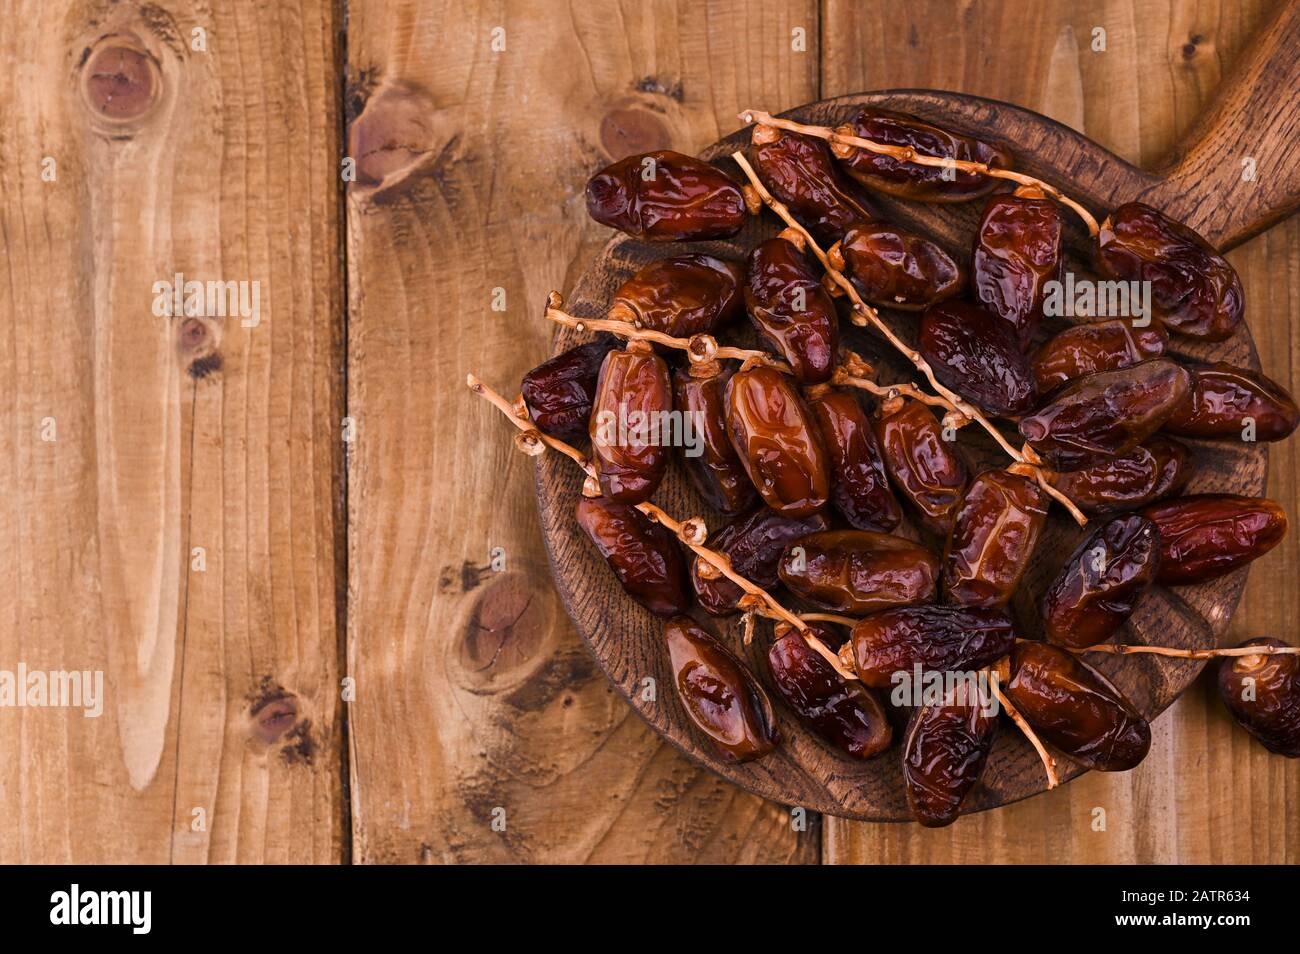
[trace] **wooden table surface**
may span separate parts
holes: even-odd
[[[930,86],[1003,99],[1045,112],[1138,164],[1155,165],[1208,101],[1276,0],[970,2],[826,0],[457,3],[405,0],[230,0],[0,0],[0,109],[0,670],[103,670],[103,715],[58,708],[0,708],[0,862],[1294,862],[1300,859],[1300,763],[1269,756],[1228,721],[1203,678],[1154,725],[1152,755],[1131,774],[1090,775],[1048,794],[935,831],[793,816],[689,764],[630,713],[586,652],[554,594],[537,525],[531,462],[515,451],[503,422],[463,388],[466,370],[507,391],[550,351],[540,306],[550,288],[568,290],[608,235],[585,217],[582,183],[610,158],[664,146],[692,153],[734,128],[744,105],[777,111],[821,97],[872,89]],[[1232,253],[1265,371],[1300,392],[1300,221],[1287,221]],[[1231,633],[1296,639],[1300,534],[1294,532],[1254,568]],[[186,279],[258,282],[257,321],[156,316],[154,282]],[[1269,489],[1299,519],[1298,440],[1272,449]]]

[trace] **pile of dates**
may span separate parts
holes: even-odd
[[[521,395],[536,427],[568,442],[589,439],[601,495],[578,499],[574,516],[630,597],[660,618],[681,708],[724,761],[763,758],[781,742],[771,692],[818,737],[850,759],[874,759],[898,743],[908,804],[922,825],[950,824],[983,771],[1001,720],[988,675],[1051,751],[1100,772],[1130,770],[1147,755],[1151,731],[1142,713],[1077,651],[1115,639],[1149,588],[1201,584],[1242,567],[1279,543],[1288,521],[1276,502],[1219,493],[1182,495],[1196,468],[1196,441],[1281,440],[1296,428],[1300,410],[1281,386],[1249,368],[1180,359],[1179,338],[1221,342],[1242,327],[1243,287],[1233,267],[1195,232],[1140,202],[1121,205],[1106,218],[1092,244],[1096,277],[1150,283],[1152,312],[1146,321],[1111,316],[1066,326],[1045,317],[1045,297],[1063,272],[1063,208],[1035,188],[996,192],[1000,179],[912,164],[767,126],[756,126],[747,157],[768,190],[789,208],[869,304],[913,314],[916,346],[941,383],[983,411],[1042,466],[975,471],[951,429],[924,402],[892,395],[865,407],[859,391],[832,383],[842,358],[841,308],[799,232],[790,228],[756,246],[743,262],[672,249],[623,283],[609,304],[608,316],[680,338],[718,334],[744,320],[790,373],[759,362],[690,363],[661,345],[606,337],[559,354],[524,376]],[[591,218],[646,243],[669,243],[734,237],[757,208],[727,169],[662,150],[622,159],[590,178],[585,193]],[[676,456],[721,524],[706,541],[739,574],[798,611],[842,616],[854,625],[810,622],[807,636],[786,623],[774,627],[763,674],[752,673],[706,622],[749,610],[744,592],[636,506],[652,498]],[[1223,659],[1218,683],[1228,711],[1272,752],[1300,756],[1300,656],[1254,654]],[[1040,474],[1092,517],[1085,537],[1036,601],[1037,620],[1016,622],[1008,606],[1037,553],[1050,504]],[[845,131],[923,154],[1013,167],[1006,148],[947,131],[913,116],[869,108],[852,117]],[[948,249],[881,216],[872,193],[931,203],[984,202],[969,249]],[[692,415],[699,439],[690,456],[676,451],[650,431],[610,434],[610,421],[667,421],[672,410]],[[899,705],[889,690],[922,673],[951,674],[932,692]]]

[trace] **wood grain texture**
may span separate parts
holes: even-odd
[[[924,2],[901,8],[869,3],[830,2],[824,20],[824,90],[828,95],[864,88],[923,84],[1018,102],[1056,118],[1130,160],[1154,169],[1190,128],[1257,29],[1277,11],[1277,3],[1210,3],[982,4],[963,6],[960,23],[953,23],[950,4]],[[1136,771],[1120,775],[1089,774],[1059,790],[1003,809],[962,819],[949,829],[928,832],[909,825],[866,824],[829,819],[825,822],[824,859],[833,863],[1045,862],[1050,863],[1295,862],[1300,859],[1300,836],[1292,807],[1300,784],[1300,765],[1270,756],[1231,723],[1204,676],[1154,724],[1152,754]],[[1299,317],[1295,278],[1300,270],[1300,224],[1292,218],[1229,254],[1246,286],[1248,319],[1264,371],[1293,390],[1300,384],[1300,351],[1290,331]],[[1294,640],[1299,598],[1294,583],[1300,563],[1300,544],[1292,536],[1255,566],[1228,632],[1231,642],[1266,633]],[[1268,494],[1281,501],[1292,516],[1300,512],[1295,441],[1271,447]],[[1092,53],[1087,40],[1097,25],[1107,30],[1107,52]],[[1105,831],[1095,830],[1097,808],[1105,811]]]
[[[341,315],[337,174],[331,160],[339,141],[335,10],[329,2],[140,5],[102,2],[11,3],[1,9],[5,61],[28,64],[0,78],[6,121],[0,137],[0,270],[3,502],[0,506],[0,668],[102,670],[106,697],[101,718],[55,708],[0,710],[0,743],[8,754],[0,779],[7,811],[0,827],[0,858],[7,862],[340,861],[344,847],[336,614],[340,389]],[[257,321],[154,311],[156,283],[178,273],[190,280],[259,283]]]
[[[816,6],[811,3],[446,4],[367,0],[349,4],[349,149],[359,172],[347,195],[349,277],[349,414],[357,424],[349,471],[350,543],[349,670],[358,687],[350,715],[355,856],[357,861],[816,861],[817,826],[795,833],[785,811],[734,789],[682,760],[629,711],[574,633],[555,594],[537,526],[531,463],[514,450],[505,423],[464,388],[467,370],[513,395],[524,372],[550,354],[551,330],[538,317],[547,290],[566,286],[606,237],[586,216],[581,191],[587,176],[616,157],[661,146],[694,151],[729,129],[744,102],[760,94],[784,107],[816,97]],[[807,52],[791,51],[791,30],[806,29]]]

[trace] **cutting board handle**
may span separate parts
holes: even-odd
[[[1143,200],[1191,226],[1216,246],[1227,249],[1258,233],[1300,207],[1300,3],[1285,0],[1274,18],[1261,28],[1235,70],[1222,84],[1214,102],[1204,112],[1156,174],[1161,180],[1143,195]]]

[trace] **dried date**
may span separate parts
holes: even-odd
[[[1287,518],[1281,506],[1273,500],[1226,494],[1200,494],[1182,497],[1148,506],[1141,512],[1157,526],[1161,542],[1161,561],[1157,581],[1167,585],[1187,585],[1215,579],[1264,555],[1280,542],[1287,530]]]
[[[975,237],[971,262],[972,288],[976,301],[995,314],[1012,324],[1022,347],[1028,345],[1043,317],[1043,309],[1047,283],[1060,280],[1062,257],[1062,220],[1057,202],[1047,199],[1039,189],[1026,189],[1011,195],[995,195],[988,199]]]
[[[868,759],[886,750],[892,742],[893,730],[882,705],[873,691],[856,682],[847,681],[817,652],[808,645],[803,635],[791,628],[774,641],[767,655],[773,683],[783,700],[824,739],[842,751],[856,758]],[[828,624],[809,623],[810,633],[834,650],[837,636]]]
[[[863,298],[871,303],[904,311],[918,311],[959,294],[966,282],[966,271],[941,247],[928,239],[888,222],[875,220],[856,224],[845,233],[840,244],[830,252],[832,264],[840,264]]]
[[[815,432],[816,424],[809,410],[787,376],[773,369],[761,366],[735,373],[726,388],[728,434],[755,487],[770,508],[788,517],[805,516],[823,508],[829,499],[829,480],[825,453]]]
[[[1022,351],[1014,326],[991,312],[966,302],[947,301],[927,309],[921,321],[917,348],[943,384],[990,414],[1016,418],[1032,410],[1038,401],[1031,367]]]
[[[1068,648],[1081,649],[1104,642],[1131,616],[1140,597],[1155,580],[1160,561],[1160,539],[1155,523],[1137,513],[1114,518],[1096,530],[1076,549],[1043,597],[1042,610],[1046,637],[1052,643]]]
[[[1127,453],[1160,428],[1190,393],[1190,376],[1179,364],[1167,358],[1158,358],[1126,368],[1093,374],[1066,385],[1035,413],[1020,420],[1020,433],[1051,467],[1060,470],[1076,470],[1097,463],[1099,458],[1116,457]]]
[[[572,348],[552,358],[528,372],[521,382],[521,393],[530,418],[541,431],[566,442],[577,443],[587,436],[600,370],[606,356],[617,342],[611,336],[607,338]]]
[[[779,236],[762,243],[750,256],[745,296],[747,311],[757,331],[790,365],[796,377],[805,385],[828,381],[834,369],[839,343],[838,316],[832,299],[810,266],[801,248],[792,241],[796,233],[784,232]]]
[[[1167,437],[1156,435],[1124,455],[1103,460],[1087,468],[1057,475],[1053,481],[1056,487],[1088,514],[1105,514],[1139,508],[1181,492],[1190,479],[1192,470],[1190,453],[1184,444]]]
[[[851,526],[860,530],[891,531],[901,522],[901,509],[891,490],[873,427],[857,397],[849,391],[810,389],[807,402],[817,422],[822,446],[828,456],[831,503]]]
[[[946,600],[959,605],[992,608],[1005,606],[1019,584],[1029,563],[1046,518],[1048,507],[1048,497],[1034,480],[1004,471],[992,470],[980,474],[971,485],[957,513],[944,555],[943,578]]]
[[[1224,657],[1219,664],[1217,681],[1220,697],[1231,716],[1269,751],[1290,758],[1300,758],[1300,656],[1293,654],[1254,654],[1247,656]],[[1245,641],[1241,646],[1285,647],[1286,643],[1274,638],[1256,638]]]
[[[1079,764],[1098,771],[1126,771],[1136,766],[1147,754],[1151,740],[1149,724],[1102,674],[1069,653],[1046,643],[1018,642],[1011,656],[1011,677],[1004,690],[1014,706],[1043,739]]]
[[[622,504],[649,500],[660,483],[668,465],[669,451],[660,428],[672,409],[672,390],[667,364],[643,342],[633,341],[623,350],[612,350],[606,356],[600,372],[589,427],[592,444],[592,456],[603,495]]]
[[[710,506],[726,515],[735,515],[752,507],[758,501],[758,496],[727,434],[725,414],[725,387],[733,372],[726,369],[711,377],[694,377],[689,368],[678,368],[673,375],[674,406],[684,419],[695,422],[693,426],[698,445],[683,447],[683,461],[695,487]]]
[[[595,221],[644,241],[670,241],[726,238],[737,233],[744,224],[748,213],[742,191],[725,172],[701,160],[671,151],[658,151],[624,158],[601,170],[588,181],[585,190],[588,213]]]
[[[944,827],[956,820],[963,802],[982,774],[997,730],[997,712],[978,695],[978,690],[958,686],[950,690],[942,703],[925,705],[915,710],[908,724],[903,743],[902,768],[909,807],[914,818],[925,827]]]
[[[617,289],[608,310],[608,318],[638,324],[642,327],[676,337],[688,338],[696,334],[714,334],[740,316],[743,303],[742,287],[744,272],[741,266],[702,254],[688,254],[657,260],[646,265]]]
[[[1241,323],[1244,310],[1244,293],[1236,270],[1216,250],[1192,230],[1144,204],[1133,202],[1120,206],[1101,224],[1096,247],[1098,268],[1110,279],[1151,282],[1152,313],[1174,332],[1215,342],[1230,337]]]
[[[1289,393],[1278,384],[1262,374],[1223,363],[1189,368],[1192,378],[1192,389],[1186,401],[1177,408],[1165,425],[1165,430],[1178,435],[1203,438],[1246,439],[1247,432],[1252,440],[1275,441],[1288,437],[1300,422],[1300,410]]]
[[[709,738],[725,762],[742,763],[767,755],[774,749],[779,739],[771,703],[763,689],[737,657],[712,634],[687,616],[676,616],[665,624],[664,635],[669,651],[675,686],[686,713],[697,728]]]
[[[792,543],[779,564],[780,579],[793,593],[813,604],[834,612],[856,615],[863,615],[891,607],[929,602],[933,599],[939,569],[938,560],[924,547],[902,538],[878,532],[855,530],[830,530],[802,537]]]
[[[623,588],[634,600],[656,615],[667,617],[684,612],[690,605],[685,563],[676,536],[633,506],[599,498],[581,497],[576,505],[575,518],[612,569]]]
[[[930,532],[946,537],[969,480],[966,466],[954,441],[945,440],[940,424],[928,407],[917,401],[907,401],[902,406],[878,420],[875,429],[886,469],[894,483],[918,512],[921,522]]]
[[[830,528],[824,515],[817,513],[797,518],[783,516],[765,507],[761,507],[752,512],[737,518],[710,535],[706,543],[707,547],[728,557],[735,572],[765,590],[770,591],[780,584],[779,564],[787,546],[800,537]],[[735,613],[743,593],[739,586],[721,575],[707,576],[701,572],[701,560],[697,557],[691,565],[691,580],[696,595],[702,607],[713,616],[725,616]]]
[[[859,621],[853,628],[850,643],[855,671],[864,684],[878,688],[890,686],[898,672],[911,674],[917,665],[924,671],[974,670],[989,665],[1007,654],[1015,643],[1016,631],[1010,619],[1000,611],[980,608],[939,605],[924,605],[895,608],[875,613]]]
[[[751,160],[761,180],[774,196],[785,203],[795,217],[810,230],[819,243],[830,243],[840,238],[855,222],[873,220],[877,217],[859,186],[843,174],[833,161],[829,149],[823,140],[766,126],[757,126],[752,135]]]
[[[1035,355],[1032,364],[1036,385],[1040,394],[1048,394],[1070,381],[1095,373],[1129,367],[1164,354],[1168,343],[1168,335],[1159,324],[1154,323],[1144,328],[1134,327],[1128,319],[1114,319],[1106,321],[1076,325],[1064,330],[1047,341]]]

